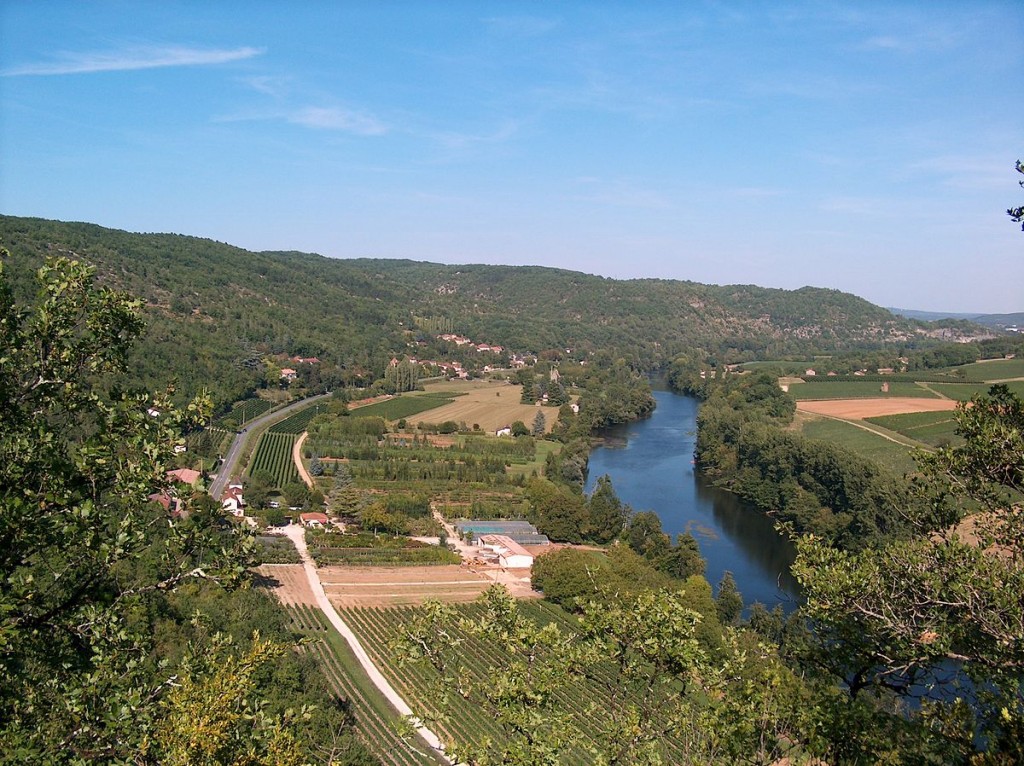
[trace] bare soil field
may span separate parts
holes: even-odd
[[[858,420],[869,417],[920,412],[955,410],[957,404],[956,400],[900,397],[890,398],[869,398],[826,400],[806,400],[797,402],[798,411],[834,417],[849,420]]]
[[[463,565],[447,566],[407,567],[324,567],[319,569],[322,584],[331,603],[341,608],[398,605],[419,605],[430,598],[448,602],[464,602],[474,600],[493,583],[493,579],[482,573],[482,568],[473,568]]]
[[[310,588],[303,564],[265,564],[256,569],[260,576],[259,585],[266,588],[285,605],[302,604],[316,606],[316,601]]]
[[[429,392],[453,392],[461,394],[453,403],[409,417],[410,422],[440,423],[445,421],[464,422],[470,427],[477,423],[483,431],[491,433],[518,420],[531,429],[538,410],[544,413],[546,421],[546,431],[550,431],[558,417],[558,408],[520,404],[521,387],[503,382],[481,381],[448,381],[429,384],[424,388]]]

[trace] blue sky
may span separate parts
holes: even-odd
[[[0,211],[143,231],[167,231],[207,237],[255,250],[292,249],[339,257],[391,257],[457,263],[541,264],[620,278],[655,277],[794,288],[809,284],[852,292],[881,305],[950,311],[1024,312],[1024,235],[1003,212],[1024,199],[1013,164],[1024,157],[1024,8],[1017,2],[426,2],[67,2],[8,0],[0,5]]]

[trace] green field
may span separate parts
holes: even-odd
[[[963,441],[955,434],[956,424],[955,413],[951,411],[931,412],[912,413],[866,418],[867,421],[933,447],[937,447],[953,444],[958,444]]]
[[[269,411],[274,406],[272,402],[257,398],[242,401],[235,404],[230,411],[216,422],[222,427],[230,427],[235,430],[257,417]]]
[[[965,401],[976,395],[986,395],[993,384],[987,383],[959,384],[952,383],[934,383],[929,386],[949,398]],[[1024,381],[1014,381],[1004,384],[1008,389],[1019,397],[1024,397]]]
[[[981,362],[961,366],[954,369],[970,379],[990,381],[995,380],[1002,380],[1014,378],[1024,378],[1024,358],[1016,358],[1012,359],[1004,359]]]
[[[895,380],[887,381],[890,389],[886,394],[881,391],[882,383],[875,381],[817,381],[792,384],[789,388],[790,395],[797,400],[867,398],[913,397],[918,398],[939,398],[935,393],[912,382]]]
[[[272,432],[268,432],[261,435],[258,443],[248,467],[247,473],[251,476],[255,472],[261,470],[269,472],[273,478],[273,485],[280,488],[289,483],[300,480],[295,466],[292,454],[292,450],[297,438],[295,434]]]
[[[914,471],[917,467],[911,453],[912,447],[900,445],[881,436],[847,422],[830,418],[818,417],[803,421],[801,431],[805,437],[839,444],[864,457],[872,460],[900,474]],[[949,413],[938,413],[948,416]],[[893,438],[899,438],[896,433]]]
[[[365,532],[357,535],[344,535],[331,532],[318,532],[306,534],[310,552],[318,566],[405,566],[456,565],[461,563],[461,557],[447,548],[425,543],[402,536],[380,535]]]
[[[305,431],[309,423],[322,409],[326,409],[326,406],[318,402],[299,411],[276,423],[269,428],[267,432],[281,434],[298,435]]]
[[[408,417],[452,403],[459,394],[453,393],[429,393],[431,394],[408,395],[399,396],[392,399],[353,409],[351,415],[361,417],[381,417],[386,420],[393,421]]]
[[[534,473],[538,476],[542,475],[548,454],[560,451],[562,447],[560,443],[541,439],[535,441],[536,451],[534,458],[528,462],[522,463],[514,462],[507,466],[506,472],[509,477],[519,476],[530,478]]]

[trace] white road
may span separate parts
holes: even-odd
[[[272,420],[281,420],[285,416],[330,396],[330,394],[323,394],[297,401],[284,408],[272,411],[248,422],[240,433],[236,434],[218,470],[217,477],[211,484],[209,491],[210,496],[219,502],[229,480],[235,472],[239,471],[238,461],[245,445],[253,430]]]
[[[378,669],[354,633],[342,619],[327,597],[320,580],[316,566],[307,548],[303,527],[294,524],[284,529],[284,534],[290,538],[298,551],[303,563],[309,584],[318,605],[333,626],[346,640],[361,665],[377,688],[401,715],[409,718],[422,738],[449,763],[453,763],[446,754],[438,737],[433,731],[420,724],[409,706]]]

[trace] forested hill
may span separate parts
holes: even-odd
[[[20,289],[28,289],[30,273],[49,255],[72,255],[95,265],[103,281],[144,299],[150,328],[135,357],[136,372],[149,386],[176,375],[185,389],[204,384],[222,398],[235,395],[258,379],[259,359],[274,353],[314,355],[339,365],[352,380],[378,377],[391,356],[408,351],[419,321],[429,317],[474,340],[526,352],[569,348],[576,354],[607,350],[643,368],[652,368],[696,347],[727,361],[915,341],[921,326],[847,293],[810,287],[789,291],[745,285],[717,286],[670,280],[613,280],[571,271],[539,267],[455,266],[396,260],[342,260],[295,252],[252,252],[210,240],[171,234],[134,234],[89,224],[0,216],[0,245],[12,252],[8,268]]]

